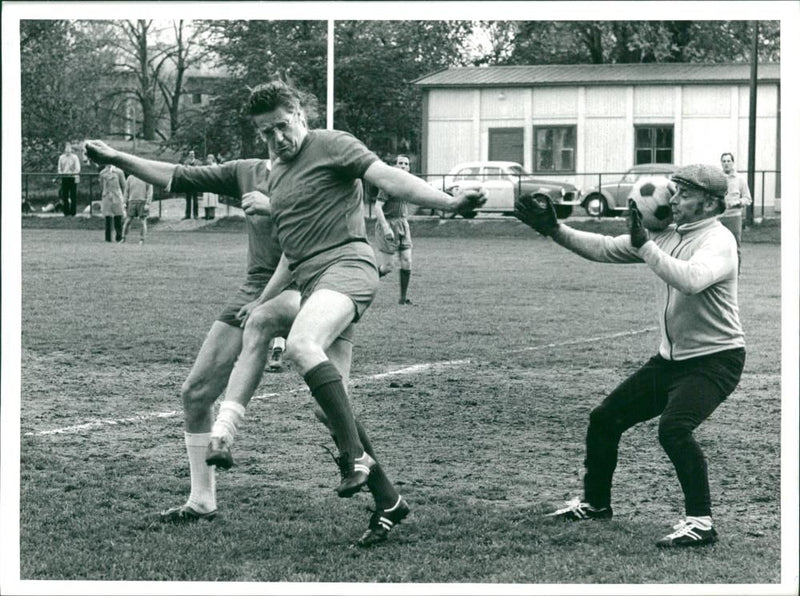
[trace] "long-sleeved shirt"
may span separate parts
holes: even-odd
[[[151,203],[153,194],[153,189],[152,185],[132,175],[129,175],[126,181],[125,192],[125,201],[126,205],[137,201],[146,203],[148,205]]]
[[[270,170],[268,160],[258,159],[248,159],[230,161],[220,165],[194,166],[179,165],[175,169],[167,189],[173,192],[210,192],[240,199],[245,194],[255,189],[267,195],[266,185]],[[248,239],[247,262],[247,279],[254,283],[266,284],[274,273],[281,256],[281,250],[272,218],[265,215],[245,215]]]
[[[734,170],[729,174],[725,174],[728,183],[728,187],[725,199],[727,208],[724,215],[740,215],[742,211],[742,207],[752,204],[752,200],[747,181],[743,178]]]
[[[670,360],[683,360],[744,346],[744,334],[739,320],[738,295],[738,260],[736,242],[732,234],[714,217],[676,227],[673,225],[659,233],[653,235],[639,250],[631,246],[629,234],[614,237],[576,230],[562,224],[554,236],[556,242],[587,259],[600,262],[617,263],[646,263],[659,279],[656,286],[661,336],[659,355]]]
[[[59,157],[57,170],[59,174],[79,174],[81,170],[80,161],[77,155],[73,153],[64,153]],[[77,176],[72,176],[72,177],[77,183]]]

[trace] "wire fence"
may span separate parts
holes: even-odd
[[[602,193],[610,203],[614,196],[614,205],[609,204],[606,216],[615,216],[614,209],[624,209],[628,192],[635,181],[625,175],[629,172],[583,172],[574,174],[545,177],[552,182],[565,182],[565,177],[571,179],[581,192],[581,202],[587,201],[592,194]],[[62,212],[61,175],[53,172],[22,172],[22,197],[23,213]],[[755,183],[751,192],[753,203],[747,214],[749,218],[758,217],[764,218],[769,207],[771,213],[779,209],[780,187],[780,170],[756,170]],[[76,212],[90,215],[99,215],[98,201],[102,198],[98,172],[88,172],[78,175]],[[453,177],[446,174],[417,174],[439,190],[448,191]],[[183,194],[169,193],[162,189],[153,187],[153,207],[157,207],[157,217],[162,218],[162,201],[171,198],[183,198]],[[525,176],[513,175],[504,176],[484,175],[482,179],[476,181],[507,179],[517,192],[522,188]],[[369,212],[378,190],[365,183],[365,203]],[[219,196],[220,207],[226,207],[226,216],[230,214],[231,204],[235,204],[235,199]],[[739,172],[746,180],[747,172]],[[151,213],[156,216],[156,210],[151,207]],[[536,178],[546,178],[537,174]]]

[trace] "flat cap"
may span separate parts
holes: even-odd
[[[712,165],[698,164],[693,164],[678,168],[672,175],[670,179],[677,183],[702,190],[718,198],[724,198],[727,193],[728,181],[721,168]]]

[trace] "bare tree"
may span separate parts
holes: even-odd
[[[170,119],[170,138],[176,133],[179,127],[181,111],[181,99],[185,76],[188,69],[204,60],[209,53],[205,45],[201,43],[204,39],[208,30],[208,24],[202,21],[194,22],[190,26],[183,20],[173,21],[174,45],[167,55],[174,67],[174,71],[168,76],[163,77],[157,81],[160,91],[168,110]]]

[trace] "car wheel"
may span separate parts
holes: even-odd
[[[565,219],[571,215],[573,209],[572,205],[560,205],[558,204],[554,206],[555,208],[557,218],[561,219]]]
[[[477,211],[471,211],[462,214],[462,217],[466,219],[472,219],[476,217],[477,213]]]
[[[601,194],[592,194],[587,197],[583,204],[584,209],[589,216],[596,217],[602,217],[607,215],[609,211],[606,200]]]

